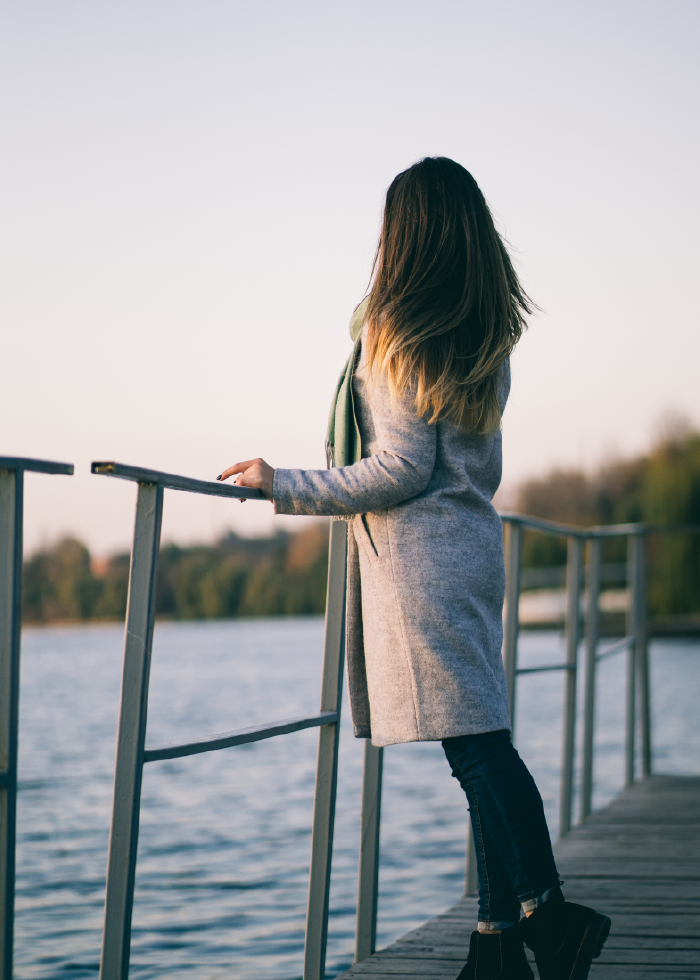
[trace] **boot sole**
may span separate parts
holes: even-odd
[[[587,926],[581,941],[579,949],[569,980],[587,980],[592,960],[599,957],[610,932],[611,924],[611,918],[597,913]]]

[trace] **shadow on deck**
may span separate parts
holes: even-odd
[[[614,926],[600,959],[593,962],[590,980],[650,980],[657,977],[680,978],[700,976],[700,777],[654,776],[623,791],[612,803],[572,830],[555,848],[558,867],[565,884],[564,891],[568,900],[592,906],[611,916]],[[469,897],[341,975],[342,979],[363,976],[377,980],[416,980],[419,976],[436,980],[455,980],[466,959],[470,934],[476,925],[476,898]]]

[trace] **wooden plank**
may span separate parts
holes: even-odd
[[[612,933],[603,949],[606,953],[609,949],[658,950],[684,950],[693,952],[699,962],[700,941],[699,937],[648,936],[629,936],[619,933]],[[452,943],[441,942],[437,943],[401,940],[376,955],[384,956],[393,955],[395,950],[403,955],[433,951],[438,958],[449,959],[467,953],[469,944],[468,939],[462,942],[456,941]]]
[[[361,963],[356,965],[342,977],[369,976],[412,977],[426,977],[445,978],[445,980],[454,980],[462,967],[450,961],[434,962],[410,958],[393,960],[388,958],[384,958],[376,954]]]
[[[679,949],[683,950],[700,951],[700,938],[685,937],[681,939],[675,937],[657,936],[628,937],[614,930],[609,937],[604,948],[605,950],[618,948],[623,949],[630,948],[639,950],[650,949]],[[698,958],[700,962],[700,954]]]
[[[697,950],[649,949],[622,949],[613,947],[609,951],[606,945],[600,958],[600,965],[637,965],[645,968],[662,965],[683,965],[696,966],[700,971],[700,964]]]
[[[695,839],[689,835],[674,833],[667,827],[663,827],[658,834],[633,837],[616,833],[604,834],[600,833],[590,838],[573,841],[566,852],[567,857],[574,859],[577,855],[587,856],[591,861],[599,863],[602,858],[627,856],[634,859],[635,853],[653,860],[674,860],[679,857],[686,857],[690,863],[697,865],[700,861],[700,839]]]
[[[590,980],[657,980],[700,976],[700,777],[655,777],[627,789],[604,810],[597,813],[555,845],[555,854],[568,900],[595,907],[613,917],[613,929],[601,956],[591,967]],[[346,978],[365,976],[374,980],[413,980],[417,977],[454,980],[466,959],[471,931],[476,927],[477,900],[469,897],[406,935],[392,945],[341,975]]]
[[[658,980],[659,976],[677,978],[691,976],[698,976],[700,972],[700,965],[686,964],[666,964],[630,963],[626,964],[618,963],[610,964],[594,963],[590,972],[590,980],[611,980],[611,978],[623,977],[627,980],[632,977],[645,977],[649,975],[653,976]]]
[[[468,952],[468,945],[462,944],[451,947],[441,946],[425,946],[417,945],[413,947],[406,945],[401,945],[396,948],[390,947],[382,952],[379,959],[382,963],[388,960],[401,961],[406,959],[417,960],[427,960],[445,962],[457,962],[463,965],[466,960]]]
[[[642,880],[635,882],[634,890],[630,891],[625,880],[601,878],[594,879],[569,876],[566,880],[566,893],[572,901],[579,901],[572,896],[578,895],[582,898],[587,895],[609,896],[610,900],[626,904],[639,904],[676,901],[694,904],[700,903],[700,883],[692,880],[686,881],[660,880],[656,881]]]
[[[700,863],[683,862],[680,858],[677,862],[665,861],[655,862],[651,857],[646,860],[625,860],[612,857],[606,862],[601,862],[599,867],[586,862],[584,858],[574,858],[567,861],[560,870],[561,877],[574,876],[581,878],[653,879],[658,878],[673,879],[677,878],[683,881],[700,881]]]

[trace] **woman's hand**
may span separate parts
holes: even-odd
[[[224,470],[216,479],[221,482],[231,476],[239,474],[235,485],[260,489],[264,497],[271,501],[273,497],[273,489],[274,469],[261,458],[239,462]],[[245,498],[239,498],[241,503],[245,502]]]

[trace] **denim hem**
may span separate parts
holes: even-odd
[[[493,932],[500,931],[517,926],[517,921],[506,921],[502,922],[498,921],[484,920],[479,920],[477,926],[478,932]]]
[[[557,883],[546,890],[540,895],[534,898],[526,900],[521,903],[523,912],[526,913],[534,911],[537,908],[542,905],[552,897],[553,892],[557,890],[560,886],[564,884],[563,880],[558,880]]]

